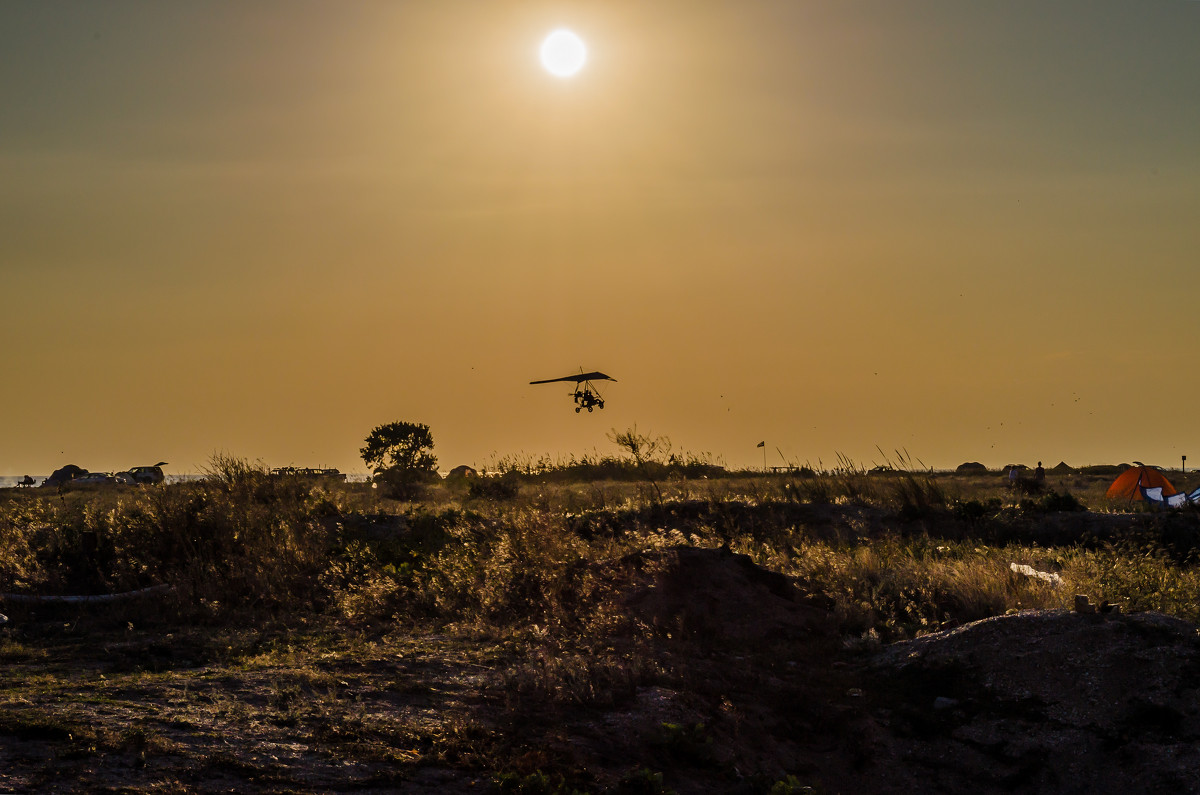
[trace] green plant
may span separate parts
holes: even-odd
[[[771,787],[769,791],[769,795],[803,795],[807,793],[815,793],[816,791],[814,787],[802,784],[796,776],[789,774],[786,778],[775,782]]]

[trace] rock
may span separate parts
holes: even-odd
[[[1062,790],[1120,795],[1131,792],[1200,792],[1200,694],[1194,675],[1200,668],[1200,643],[1196,625],[1157,613],[1122,614],[1115,609],[1104,617],[1064,610],[1040,610],[995,617],[885,647],[870,661],[871,693],[881,694],[877,710],[895,730],[877,746],[871,774],[842,784],[843,790],[902,792],[920,788],[915,771],[937,781],[937,792],[1038,792]],[[1081,604],[1096,608],[1081,594]]]

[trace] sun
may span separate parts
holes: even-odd
[[[561,78],[571,77],[581,70],[587,58],[587,49],[582,39],[572,31],[565,29],[557,29],[549,34],[544,40],[540,49],[540,60],[545,69],[552,74]]]

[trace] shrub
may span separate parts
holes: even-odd
[[[989,516],[995,515],[1001,510],[1003,503],[999,498],[991,498],[984,501],[973,499],[955,502],[952,508],[952,513],[959,518],[972,524],[977,523]]]
[[[1074,495],[1068,492],[1059,493],[1053,491],[1044,495],[1038,503],[1038,507],[1045,512],[1078,512],[1088,510]]]
[[[469,481],[467,492],[469,498],[496,501],[512,500],[518,496],[520,488],[519,477],[512,473],[506,473],[506,475],[474,478]]]
[[[6,588],[50,594],[112,593],[161,584],[174,585],[177,608],[191,617],[287,607],[314,607],[321,598],[316,585],[335,545],[336,508],[326,500],[312,498],[309,486],[295,479],[272,478],[265,468],[222,454],[214,458],[204,480],[163,487],[93,492],[68,501],[40,500],[31,512],[0,517],[0,577]]]
[[[416,501],[422,499],[425,495],[427,486],[436,480],[437,475],[414,470],[408,470],[396,468],[391,468],[380,471],[373,477],[372,482],[379,488],[382,495],[387,498],[403,501]]]

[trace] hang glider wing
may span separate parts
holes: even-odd
[[[558,382],[571,382],[580,383],[585,381],[602,380],[616,381],[617,380],[603,373],[596,371],[584,373],[557,378],[541,380],[531,381],[530,384],[540,384]]]

